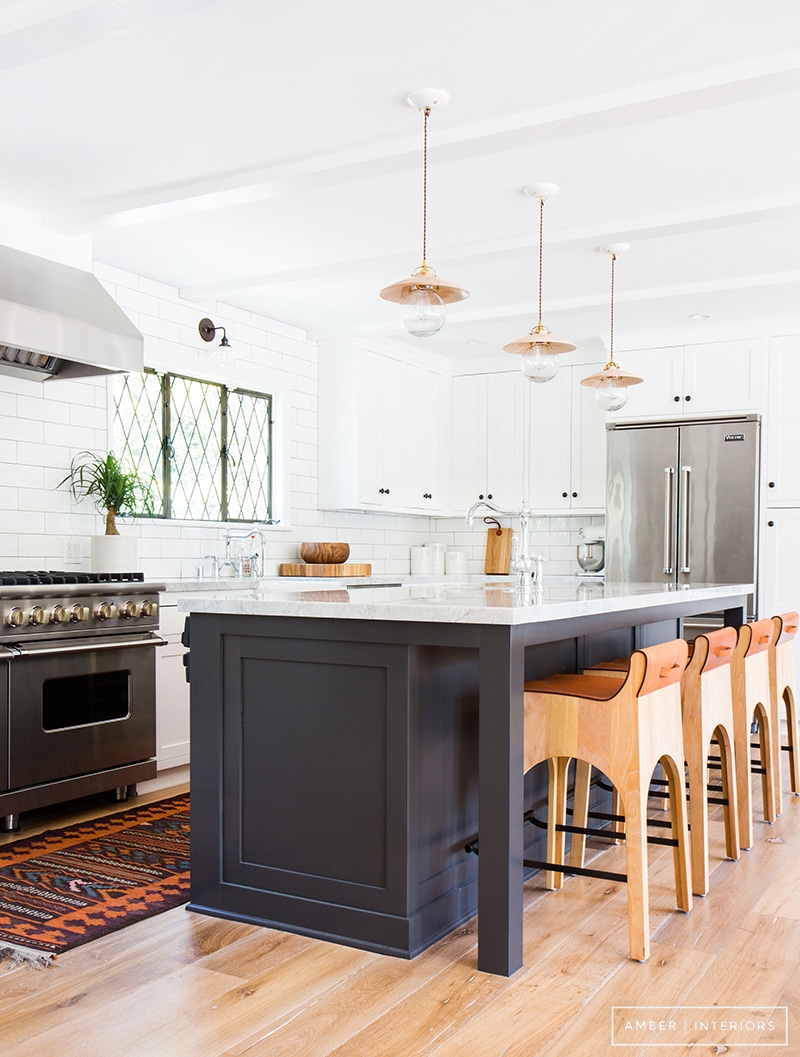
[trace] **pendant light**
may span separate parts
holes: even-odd
[[[521,355],[521,371],[531,382],[542,383],[549,381],[554,377],[558,366],[557,358],[559,354],[573,351],[578,347],[574,344],[557,339],[542,322],[542,270],[543,248],[543,213],[545,200],[558,192],[559,186],[553,183],[538,183],[524,188],[523,193],[539,200],[539,256],[538,301],[538,322],[525,338],[510,343],[504,346],[504,351]]]
[[[619,410],[626,404],[628,397],[628,387],[641,383],[644,379],[624,373],[614,361],[613,344],[614,320],[615,267],[618,254],[628,251],[629,246],[625,242],[601,248],[611,256],[610,332],[609,339],[609,360],[602,372],[590,376],[581,380],[581,384],[595,388],[595,398],[602,409],[609,412]]]
[[[437,333],[445,323],[445,304],[463,300],[469,296],[468,291],[439,277],[427,262],[427,147],[428,119],[433,107],[446,105],[449,100],[449,94],[441,89],[426,88],[409,93],[406,102],[423,114],[423,212],[422,235],[422,264],[409,277],[386,287],[379,292],[382,299],[401,304],[401,322],[408,333],[416,337],[427,337]]]

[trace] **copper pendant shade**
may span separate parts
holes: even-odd
[[[418,89],[408,95],[407,102],[423,114],[423,211],[422,264],[407,277],[387,286],[380,291],[380,298],[404,306],[401,320],[404,326],[413,336],[426,337],[438,332],[444,324],[445,318],[444,305],[464,300],[470,295],[464,288],[440,277],[427,261],[427,141],[428,119],[433,107],[444,105],[449,101],[449,95],[442,89]]]

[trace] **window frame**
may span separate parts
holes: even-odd
[[[183,373],[146,366],[141,374],[156,376],[159,380],[161,412],[153,417],[159,424],[161,495],[161,510],[151,515],[137,512],[135,517],[148,520],[159,520],[198,525],[231,524],[275,524],[275,394],[197,377]],[[220,516],[204,518],[173,517],[174,471],[172,452],[172,438],[175,434],[176,423],[173,419],[173,379],[178,379],[190,385],[194,383],[218,391],[220,430],[219,436],[220,446],[219,477],[216,483],[220,493]],[[229,401],[232,393],[265,403],[268,435],[266,441],[267,462],[264,491],[267,503],[265,515],[242,518],[229,516],[230,497],[228,490],[233,477],[230,465]],[[112,380],[109,407],[109,435],[115,440],[120,417]],[[120,457],[129,449],[126,441]]]

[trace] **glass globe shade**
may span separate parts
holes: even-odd
[[[628,395],[628,386],[618,378],[608,378],[600,385],[595,388],[595,399],[602,410],[612,412],[620,409],[627,403]]]
[[[437,292],[429,287],[420,287],[413,292],[408,300],[403,303],[401,311],[401,323],[408,333],[417,337],[427,337],[437,333],[444,326],[446,310],[444,302]]]
[[[551,380],[557,372],[557,355],[549,352],[546,344],[537,343],[521,356],[521,369],[525,377],[535,383],[544,383]]]

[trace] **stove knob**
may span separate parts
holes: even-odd
[[[149,600],[145,600],[142,604],[141,609],[141,616],[146,617],[155,617],[158,611],[158,603]]]
[[[28,623],[28,618],[24,611],[18,607],[13,607],[6,616],[6,623],[12,627],[21,627]]]
[[[131,601],[127,601],[122,606],[120,612],[122,617],[126,618],[134,618],[140,616],[141,611],[140,606],[138,603]]]
[[[103,602],[96,607],[95,614],[98,619],[102,621],[116,617],[116,608],[112,603]]]
[[[49,618],[47,612],[39,606],[36,606],[32,608],[30,615],[30,623],[34,625],[43,625],[49,622]]]
[[[54,606],[52,614],[52,621],[57,624],[65,623],[69,622],[70,618],[69,611],[63,606]]]
[[[89,611],[88,607],[77,604],[72,606],[70,613],[70,621],[77,623],[87,620],[89,616]]]

